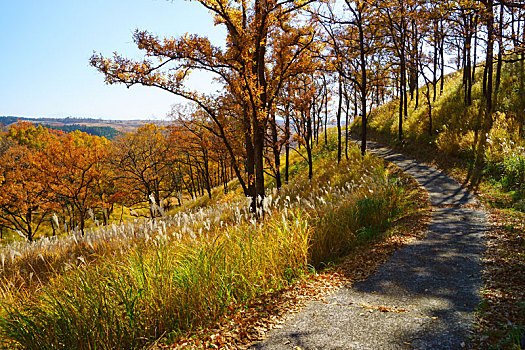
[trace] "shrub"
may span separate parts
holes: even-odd
[[[508,191],[514,191],[519,192],[522,198],[525,193],[525,155],[514,155],[505,159],[503,163],[504,168],[501,181],[504,189]]]

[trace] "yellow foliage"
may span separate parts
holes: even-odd
[[[447,155],[456,157],[465,152],[471,151],[474,143],[474,133],[471,131],[463,132],[459,132],[456,130],[452,130],[444,126],[443,130],[436,139],[436,145],[440,151]]]
[[[519,146],[525,146],[525,141],[519,136],[519,127],[518,123],[515,119],[507,117],[505,113],[501,112],[496,112],[494,115],[494,119],[493,126],[488,135],[487,140],[488,146],[486,150],[486,156],[489,161],[502,162]]]

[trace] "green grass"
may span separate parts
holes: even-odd
[[[358,149],[351,147],[348,159],[337,165],[333,134],[328,145],[320,144],[315,150],[314,180],[308,180],[305,162],[297,155],[293,156],[293,181],[278,192],[270,188],[265,204],[266,214],[264,220],[254,221],[246,207],[246,200],[234,196],[235,190],[225,194],[219,188],[205,210],[198,200],[189,211],[166,217],[140,227],[149,230],[147,234],[134,233],[136,238],[124,244],[122,250],[118,250],[119,239],[107,240],[109,254],[97,253],[98,259],[85,259],[85,263],[69,264],[67,269],[60,269],[42,284],[26,290],[7,283],[0,290],[3,302],[0,312],[0,343],[6,348],[45,349],[139,349],[161,338],[166,342],[180,334],[208,325],[220,317],[261,295],[283,288],[311,271],[312,267],[321,268],[337,260],[359,245],[381,237],[380,233],[411,205],[400,181],[390,176],[381,159],[371,156],[361,157]],[[123,242],[133,228],[130,224],[114,228]]]

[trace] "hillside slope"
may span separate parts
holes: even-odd
[[[476,143],[479,138],[478,131],[484,115],[484,102],[482,94],[483,67],[478,67],[472,91],[472,104],[468,107],[464,101],[464,90],[461,71],[445,76],[443,93],[439,93],[439,81],[435,102],[431,85],[429,95],[431,101],[432,127],[429,132],[429,107],[426,96],[427,86],[419,88],[419,103],[416,109],[416,95],[409,101],[408,116],[403,122],[403,142],[398,141],[398,100],[392,101],[372,111],[368,123],[372,137],[399,149],[403,149],[419,159],[435,164],[448,171],[464,182],[471,180]],[[492,185],[493,189],[485,189],[494,196],[491,205],[498,207],[512,207],[517,210],[525,211],[525,97],[522,62],[503,64],[501,84],[493,117],[493,126],[487,136],[487,144],[484,151],[484,163],[482,187]],[[358,119],[353,126],[354,133],[358,135],[360,122]],[[481,184],[473,183],[474,188]]]
[[[444,170],[458,181],[472,188],[488,209],[491,228],[488,233],[487,251],[484,255],[484,286],[477,316],[478,337],[475,342],[478,348],[521,349],[525,343],[525,276],[523,272],[525,268],[525,142],[524,109],[525,103],[523,62],[503,64],[501,84],[493,116],[493,126],[487,134],[487,144],[484,148],[481,177],[473,181],[475,149],[485,105],[482,95],[483,66],[478,68],[472,92],[472,104],[468,107],[464,101],[464,90],[462,82],[462,72],[456,72],[445,77],[443,93],[438,92],[434,102],[432,86],[419,88],[419,104],[416,109],[416,96],[410,101],[408,116],[403,122],[404,138],[401,143],[398,138],[398,101],[394,100],[372,111],[369,118],[369,134],[371,138],[422,161],[433,164]],[[355,136],[359,135],[361,121],[357,120],[351,128]],[[432,113],[432,129],[429,128],[429,106]],[[427,92],[431,100],[430,107],[427,101]]]
[[[161,341],[168,344],[179,337],[213,325],[217,320],[228,315],[233,318],[257,298],[285,288],[311,274],[312,269],[330,266],[357,248],[384,237],[385,229],[395,227],[406,214],[419,210],[419,195],[400,177],[385,167],[380,159],[370,156],[362,158],[357,148],[350,147],[348,158],[337,163],[335,138],[332,132],[326,145],[320,141],[314,150],[314,179],[309,181],[305,163],[300,156],[293,156],[291,170],[292,180],[279,191],[271,189],[263,202],[265,217],[258,220],[250,213],[247,200],[232,189],[228,194],[214,196],[206,207],[199,201],[190,209],[159,218],[89,229],[84,236],[76,235],[43,240],[30,244],[14,244],[1,248],[0,287],[0,347],[32,349],[54,348],[55,343],[69,349],[111,348],[138,349]]]

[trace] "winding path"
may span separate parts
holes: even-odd
[[[405,157],[370,141],[370,150],[401,168],[416,179],[428,191],[433,208],[431,221],[425,239],[414,242],[395,252],[387,262],[365,281],[357,283],[352,287],[343,287],[327,298],[325,302],[312,302],[286,322],[281,329],[272,330],[264,341],[256,345],[255,349],[458,349],[469,348],[468,339],[474,317],[474,312],[479,302],[479,291],[482,285],[481,276],[480,256],[484,249],[483,234],[487,226],[484,212],[474,208],[476,201],[472,195],[453,180],[434,168]]]

